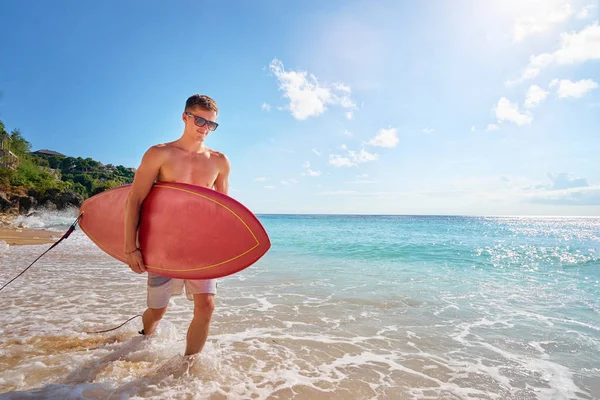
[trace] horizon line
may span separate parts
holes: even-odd
[[[521,214],[405,214],[383,213],[313,213],[275,212],[277,213],[269,212],[253,212],[254,215],[259,216],[259,215],[266,216],[286,215],[291,216],[295,215],[299,216],[303,215],[312,216],[399,216],[412,217],[416,216],[423,217],[516,217],[539,218],[600,218],[600,215],[543,215]]]

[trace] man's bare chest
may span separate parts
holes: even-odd
[[[200,156],[186,157],[169,160],[162,165],[158,180],[163,181],[187,183],[211,188],[214,184],[219,172],[218,167],[214,159]]]

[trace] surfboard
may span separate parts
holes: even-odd
[[[163,276],[184,279],[210,279],[224,277],[241,271],[257,262],[271,247],[269,236],[258,218],[243,204],[229,196],[211,189],[188,184],[168,182],[155,182],[141,207],[138,234],[140,246],[147,271]],[[107,190],[86,199],[80,208],[79,227],[101,250],[123,263],[127,263],[124,251],[124,220],[125,206],[131,183]]]

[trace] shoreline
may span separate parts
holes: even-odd
[[[0,216],[0,243],[4,242],[10,246],[34,245],[49,244],[55,243],[59,239],[61,235],[59,232],[55,232],[42,229],[34,229],[21,226],[15,226],[14,223],[16,216],[4,214]]]
[[[22,228],[7,226],[0,226],[0,243],[4,242],[10,246],[35,245],[55,243],[60,237],[60,233],[45,230],[26,228]]]

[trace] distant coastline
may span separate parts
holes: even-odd
[[[80,207],[85,199],[113,187],[133,182],[136,168],[130,168],[120,165],[104,164],[91,158],[71,157],[54,150],[46,149],[31,151],[31,144],[26,140],[18,129],[13,129],[9,134],[0,120],[0,214],[16,216],[29,213],[38,209],[51,210],[61,210],[71,207]]]

